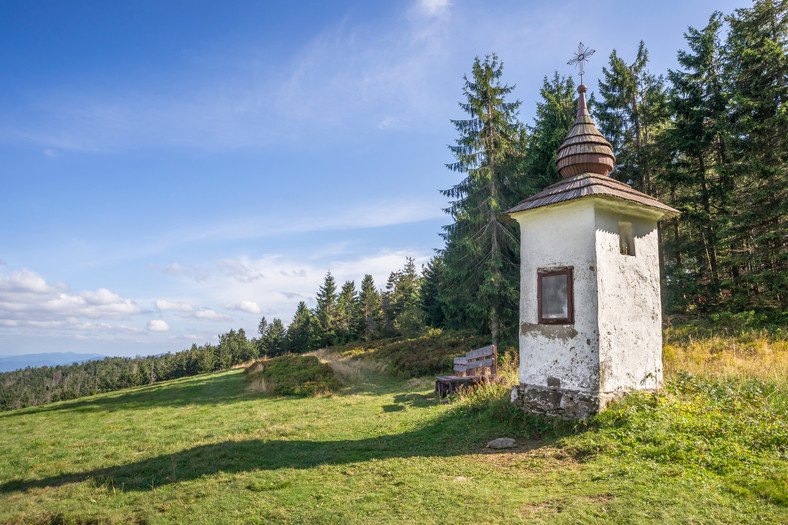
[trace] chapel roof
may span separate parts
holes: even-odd
[[[624,183],[608,177],[615,165],[615,158],[611,145],[596,127],[588,111],[585,96],[588,88],[581,83],[579,87],[578,113],[572,128],[557,151],[556,163],[563,179],[540,192],[524,200],[505,213],[511,214],[593,195],[599,195],[615,199],[622,199],[664,211],[662,218],[677,216],[680,212],[650,196],[634,189]]]
[[[626,184],[606,176],[592,173],[582,173],[564,179],[548,187],[543,191],[524,200],[506,212],[511,214],[593,195],[597,195],[634,202],[664,211],[663,218],[675,216],[679,214],[677,210],[644,193],[637,191]]]
[[[577,90],[579,94],[578,105],[578,112],[572,128],[557,151],[556,162],[560,175],[565,178],[584,173],[595,173],[603,176],[608,174],[614,169],[615,161],[612,146],[595,126],[587,108],[585,94],[588,88],[581,83]]]

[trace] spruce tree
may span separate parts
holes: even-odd
[[[659,196],[652,179],[658,169],[655,163],[657,132],[667,124],[668,116],[667,100],[663,79],[651,73],[647,68],[649,53],[641,40],[633,63],[627,65],[614,49],[610,56],[608,67],[602,67],[604,80],[599,82],[600,101],[595,107],[594,115],[601,131],[611,142],[616,156],[616,169],[613,176],[650,195]]]
[[[435,328],[440,328],[444,327],[446,322],[445,305],[441,297],[441,290],[444,285],[443,273],[444,269],[443,258],[439,255],[435,255],[428,263],[423,271],[422,284],[420,290],[420,295],[421,307],[425,317],[425,321],[428,326]]]
[[[717,12],[710,17],[708,25],[701,30],[690,27],[685,35],[690,51],[679,51],[678,60],[682,69],[668,72],[672,86],[669,103],[674,119],[673,127],[664,135],[675,161],[671,169],[665,175],[666,182],[680,189],[675,201],[670,203],[682,212],[680,219],[685,227],[686,235],[682,246],[684,266],[676,269],[674,276],[689,297],[689,302],[708,311],[720,302],[720,258],[721,252],[720,231],[728,217],[730,210],[731,183],[728,178],[729,173],[727,99],[722,77],[723,49],[720,40],[722,15]]]
[[[356,293],[354,281],[346,281],[337,297],[337,340],[338,344],[343,344],[354,339],[355,335],[355,321],[354,317],[356,308]]]
[[[311,314],[304,301],[300,301],[298,305],[292,321],[287,330],[287,336],[286,347],[289,352],[298,354],[307,352],[312,349],[310,344],[311,340]]]
[[[382,319],[380,295],[375,287],[374,280],[371,274],[366,274],[362,280],[361,287],[357,303],[358,312],[356,318],[357,325],[356,333],[363,341],[368,341],[375,337],[380,329]]]
[[[275,317],[268,327],[264,338],[266,341],[265,345],[268,351],[268,357],[273,357],[283,355],[286,351],[286,330],[281,320]]]
[[[336,283],[330,271],[328,271],[316,297],[317,304],[314,312],[312,325],[313,329],[313,343],[315,347],[331,346],[336,344],[337,336],[337,300]]]
[[[524,199],[539,192],[548,186],[560,180],[555,160],[557,151],[574,123],[577,111],[576,93],[574,80],[570,77],[564,77],[555,72],[553,78],[544,77],[539,100],[536,105],[536,113],[533,126],[528,126],[527,153],[521,158],[517,168],[521,173],[521,177],[517,180],[518,200]]]
[[[464,76],[463,102],[458,103],[469,118],[452,121],[459,135],[450,149],[456,160],[446,166],[463,176],[463,180],[442,193],[452,200],[446,210],[455,222],[444,228],[446,276],[445,300],[463,310],[458,316],[480,330],[488,326],[493,344],[498,344],[501,317],[516,309],[517,268],[519,240],[513,225],[500,215],[515,203],[508,194],[512,172],[506,169],[509,155],[517,151],[522,130],[516,119],[520,101],[507,102],[506,98],[515,88],[501,83],[502,65],[496,54],[474,59],[471,77]],[[505,325],[512,326],[512,320],[507,316]]]
[[[737,188],[732,205],[736,214],[724,232],[730,248],[723,282],[730,290],[731,300],[737,308],[771,308],[785,311],[788,306],[788,251],[785,246],[788,223],[788,1],[759,0],[751,8],[739,9],[727,19],[731,28],[727,44],[729,89],[732,94],[730,116],[731,142],[735,177]]]

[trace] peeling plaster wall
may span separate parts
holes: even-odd
[[[641,206],[601,200],[596,201],[596,242],[597,280],[599,293],[598,316],[599,334],[599,392],[613,392],[630,389],[655,389],[662,385],[662,355],[661,310],[657,226],[657,215]],[[635,257],[620,254],[618,227],[618,221],[631,221],[635,240]]]
[[[595,242],[595,211],[592,199],[581,199],[531,211],[516,218],[520,224],[521,234],[520,347],[520,384],[557,387],[564,389],[594,392],[598,391],[598,369],[597,282]],[[538,269],[566,266],[574,267],[574,293],[575,323],[571,325],[538,325],[537,284]]]

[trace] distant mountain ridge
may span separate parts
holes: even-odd
[[[0,372],[7,372],[30,367],[35,367],[65,365],[99,359],[104,359],[106,356],[98,354],[86,354],[71,352],[53,352],[49,353],[43,353],[0,357]]]

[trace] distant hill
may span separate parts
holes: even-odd
[[[105,355],[95,354],[83,354],[71,352],[54,352],[52,353],[45,353],[0,357],[0,372],[6,372],[25,368],[29,366],[35,367],[65,365],[99,359],[104,359]]]

